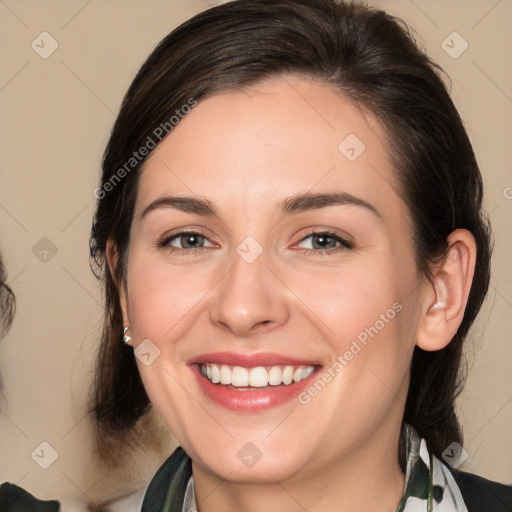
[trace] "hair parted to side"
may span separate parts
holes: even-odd
[[[7,273],[0,257],[0,338],[6,334],[10,327],[14,318],[16,306],[16,302],[14,294],[11,288],[7,284]]]
[[[462,323],[450,344],[443,351],[427,352],[415,347],[410,384],[403,421],[413,425],[427,440],[438,457],[451,442],[463,443],[461,429],[454,410],[454,402],[466,378],[460,366],[463,343],[485,297],[489,285],[491,244],[489,223],[482,210],[482,179],[467,133],[440,75],[442,70],[418,48],[405,23],[384,12],[358,3],[329,0],[239,0],[208,9],[184,23],[164,38],[142,66],[126,94],[104,155],[102,185],[106,183],[144,143],[158,126],[165,122],[191,98],[198,101],[210,95],[250,85],[274,76],[292,74],[316,79],[329,84],[378,118],[386,130],[388,151],[395,170],[400,193],[411,211],[417,266],[426,278],[431,278],[430,267],[445,254],[447,236],[458,227],[473,232],[477,246],[477,259],[474,279]],[[98,202],[90,242],[91,257],[104,286],[105,298],[105,321],[98,355],[95,384],[91,397],[91,408],[99,440],[125,433],[127,440],[151,407],[135,364],[133,350],[121,343],[123,326],[117,284],[122,281],[139,175],[144,159]],[[106,264],[106,248],[109,240],[113,240],[119,256],[117,268],[111,273]]]

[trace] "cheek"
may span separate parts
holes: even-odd
[[[135,248],[130,255],[128,266],[128,306],[129,318],[133,331],[138,339],[147,338],[156,341],[169,337],[172,330],[174,339],[178,331],[182,331],[189,317],[192,318],[194,309],[207,294],[214,285],[215,281],[212,276],[199,268],[192,270],[181,267],[171,267],[161,263],[158,257],[140,253]]]
[[[330,346],[332,356],[330,370],[333,384],[329,383],[332,393],[329,398],[333,407],[341,400],[345,409],[353,412],[353,418],[375,417],[378,411],[383,415],[396,394],[401,395],[400,389],[406,379],[414,345],[417,320],[417,301],[418,279],[413,258],[390,253],[387,257],[359,259],[357,263],[341,267],[335,272],[318,274],[314,280],[305,274],[297,275],[295,290],[298,296],[306,298],[307,304],[314,313],[310,315]],[[329,400],[326,395],[316,403],[319,415]],[[348,421],[344,412],[340,421]]]
[[[344,349],[347,342],[358,337],[364,338],[366,330],[375,326],[381,332],[397,315],[397,311],[407,295],[407,291],[412,284],[412,280],[406,276],[407,271],[400,271],[391,261],[374,260],[361,258],[357,263],[345,265],[341,264],[338,268],[313,275],[298,272],[293,276],[294,290],[297,297],[302,298],[319,327],[323,325],[322,329],[338,351]],[[288,279],[292,279],[291,274]]]

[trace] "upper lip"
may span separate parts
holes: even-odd
[[[257,353],[216,352],[199,355],[187,361],[188,364],[221,364],[232,366],[240,366],[248,368],[259,367],[268,367],[280,365],[284,366],[288,365],[297,366],[317,366],[321,364],[317,361],[313,360],[301,359],[281,354],[267,352]]]

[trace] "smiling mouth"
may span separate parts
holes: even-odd
[[[261,366],[249,368],[238,366],[222,365],[211,363],[204,363],[200,365],[200,374],[214,384],[227,386],[231,389],[243,390],[258,389],[273,386],[288,386],[307,378],[314,372],[316,366],[310,365],[296,365],[298,366],[288,365]]]

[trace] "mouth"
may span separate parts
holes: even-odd
[[[200,388],[205,397],[216,404],[237,412],[255,412],[273,408],[283,404],[297,397],[302,390],[312,382],[321,367],[317,362],[289,358],[272,354],[247,355],[222,353],[203,356],[188,363],[196,377]]]

